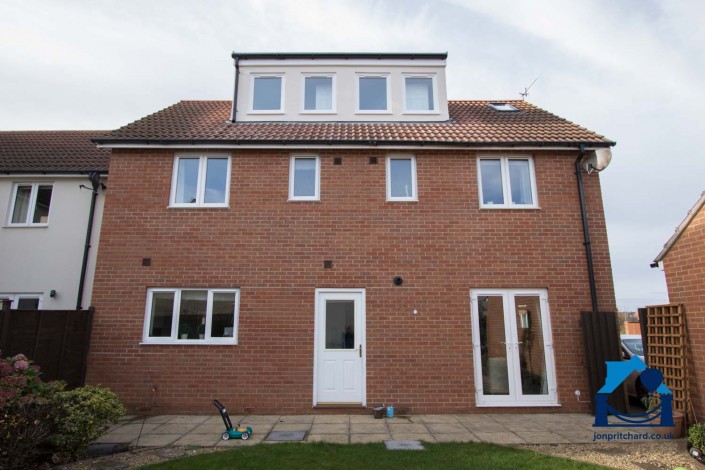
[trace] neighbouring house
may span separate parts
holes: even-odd
[[[22,310],[65,310],[86,308],[90,304],[94,271],[103,205],[103,197],[92,197],[94,181],[97,185],[96,193],[103,194],[101,183],[107,176],[110,152],[96,147],[90,140],[107,131],[2,131],[0,135],[0,215],[3,224],[0,230],[0,298],[10,304],[10,308]],[[93,232],[87,240],[89,225]]]
[[[615,142],[523,101],[453,101],[446,98],[446,54],[234,53],[235,76],[233,101],[183,101],[93,140],[102,148],[111,149],[110,192],[106,200],[93,295],[95,314],[87,380],[112,387],[132,412],[193,413],[210,411],[215,397],[237,413],[306,413],[358,409],[376,404],[393,404],[414,412],[514,410],[588,411],[589,400],[576,401],[575,390],[588,391],[579,311],[616,311],[599,176],[575,169],[595,152],[610,148]],[[587,261],[582,214],[589,218],[591,265]],[[582,212],[578,180],[585,197]]]
[[[690,381],[690,398],[698,420],[705,420],[705,344],[701,339],[702,332],[705,328],[705,191],[700,197],[655,259],[652,267],[661,266],[665,273],[670,303],[685,304],[685,311]]]

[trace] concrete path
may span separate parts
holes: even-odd
[[[95,442],[100,443],[123,443],[132,446],[146,447],[174,445],[195,446],[232,446],[253,445],[262,442],[271,431],[306,431],[305,442],[354,443],[382,442],[386,440],[419,440],[427,442],[488,442],[500,444],[534,444],[593,443],[593,417],[586,414],[464,414],[460,415],[418,415],[379,419],[369,415],[308,415],[286,416],[248,416],[242,419],[242,424],[253,427],[253,434],[249,440],[231,439],[225,442],[220,438],[225,428],[220,416],[186,416],[168,415],[149,417],[126,416]],[[241,417],[232,415],[233,424],[237,424]],[[610,432],[628,431],[627,429],[611,428]]]

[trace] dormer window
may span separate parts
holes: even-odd
[[[358,112],[367,113],[385,113],[389,112],[389,77],[386,75],[358,75]]]
[[[404,111],[407,113],[437,113],[435,85],[435,76],[426,76],[408,75],[404,77],[405,94],[404,92],[405,106]]]
[[[303,104],[303,112],[308,113],[328,113],[335,112],[334,91],[334,75],[303,75],[303,81],[304,95]]]
[[[252,111],[256,113],[276,113],[283,112],[283,82],[284,80],[282,75],[254,75],[252,81]]]

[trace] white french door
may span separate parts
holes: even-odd
[[[477,406],[544,406],[557,405],[555,369],[547,291],[543,289],[479,289],[471,291],[471,300],[474,370]]]
[[[365,406],[365,289],[316,289],[315,331],[314,344],[314,405],[329,404]]]

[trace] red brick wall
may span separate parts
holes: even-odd
[[[326,287],[366,288],[367,312],[367,404],[387,402],[407,407],[413,412],[475,411],[470,318],[470,288],[547,288],[551,308],[560,411],[586,411],[589,405],[576,403],[574,389],[588,393],[578,312],[591,309],[574,166],[575,154],[546,152],[534,155],[540,210],[479,210],[475,153],[471,151],[417,151],[419,203],[386,203],[384,157],[375,165],[368,164],[368,156],[385,156],[384,151],[362,150],[321,151],[321,202],[288,202],[289,152],[272,150],[245,150],[233,152],[229,209],[168,209],[174,155],[172,151],[117,151],[112,157],[93,299],[96,310],[89,360],[88,382],[105,384],[117,391],[130,410],[157,413],[213,412],[210,400],[218,397],[234,411],[250,408],[254,413],[306,413],[312,411],[314,289]],[[238,346],[141,345],[147,287],[241,287]],[[598,175],[584,176],[601,309],[616,309]],[[396,288],[391,282],[394,275],[404,276],[404,285]],[[323,269],[323,260],[334,260],[334,269]],[[143,256],[153,259],[150,267],[140,266]],[[342,166],[333,165],[333,156],[343,156]]]
[[[699,421],[705,420],[705,207],[703,207],[685,230],[663,261],[669,295],[670,303],[681,303],[685,304],[687,330],[688,334],[689,367],[691,387],[691,399]]]

